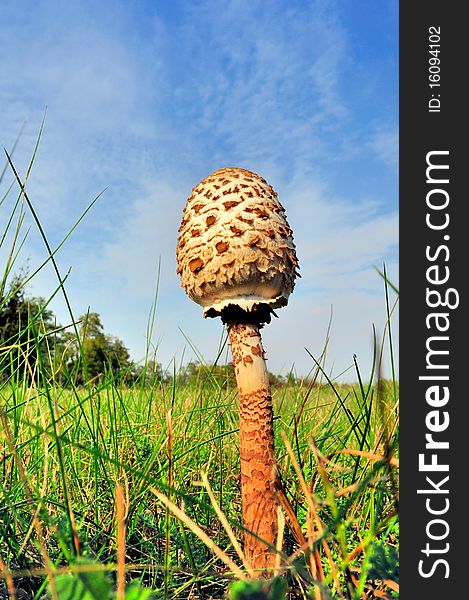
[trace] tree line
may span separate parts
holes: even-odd
[[[28,296],[24,286],[24,273],[13,277],[4,296],[0,296],[0,379],[32,380],[45,376],[63,385],[70,383],[81,385],[106,375],[123,378],[128,383],[133,383],[144,374],[150,380],[160,380],[163,376],[161,365],[153,361],[148,361],[144,367],[134,363],[123,341],[113,335],[105,333],[100,315],[93,311],[80,316],[74,326],[65,328],[59,324],[53,311],[48,308],[44,298]]]
[[[127,385],[142,383],[149,386],[158,383],[171,383],[176,376],[179,384],[205,385],[209,382],[232,386],[236,384],[232,365],[203,365],[196,361],[192,361],[172,372],[165,372],[161,364],[154,359],[149,359],[143,365],[133,362],[123,341],[111,334],[105,333],[100,315],[96,312],[89,312],[80,316],[74,326],[64,327],[58,323],[55,314],[48,307],[44,298],[29,296],[26,292],[24,284],[27,277],[23,272],[13,277],[5,294],[0,296],[0,383],[7,380],[43,382],[43,377],[60,385],[83,385],[107,376],[119,379]],[[270,373],[271,384],[278,385],[294,382],[294,376],[283,377]]]

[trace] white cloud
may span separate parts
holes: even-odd
[[[394,169],[398,169],[398,146],[399,142],[398,137],[398,132],[397,128],[392,128],[380,125],[381,126],[377,126],[370,139],[369,144],[371,148],[376,154],[377,158]]]

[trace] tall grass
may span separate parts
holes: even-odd
[[[338,384],[328,378],[322,357],[311,357],[312,369],[309,379],[289,381],[273,388],[277,458],[282,484],[278,490],[280,531],[284,542],[278,544],[276,568],[271,581],[253,582],[240,545],[242,534],[239,470],[237,394],[233,383],[208,364],[204,378],[186,383],[176,372],[169,382],[145,383],[145,369],[140,383],[127,387],[124,378],[108,373],[84,386],[59,376],[62,367],[54,354],[54,338],[41,328],[40,313],[22,325],[28,333],[26,344],[0,347],[0,415],[2,423],[0,443],[0,597],[47,598],[224,598],[389,598],[398,596],[398,491],[397,487],[398,381],[383,381],[379,375],[383,351],[393,351],[389,325],[393,310],[387,276],[383,277],[388,318],[383,339],[376,339],[376,359],[364,375],[355,360],[356,385]],[[7,218],[0,245],[9,242],[1,300],[17,257],[25,211],[29,206],[53,262],[55,257],[21,179],[12,169],[20,191]],[[33,371],[22,368],[33,351],[47,343],[49,353],[39,353]],[[63,278],[54,263],[58,279],[58,289],[68,302]],[[155,319],[154,306],[149,317],[150,330]],[[4,209],[10,185],[0,207]],[[71,324],[75,322],[70,305]]]

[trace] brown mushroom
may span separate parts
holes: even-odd
[[[182,286],[191,299],[203,307],[203,316],[208,317],[220,316],[227,326],[237,381],[240,411],[240,445],[242,508],[245,533],[245,554],[252,567],[260,573],[275,566],[275,552],[270,548],[277,542],[277,502],[275,489],[278,479],[274,450],[273,409],[267,368],[259,329],[271,320],[273,309],[285,306],[294,287],[298,264],[291,230],[287,222],[284,210],[271,186],[259,175],[240,168],[224,168],[209,175],[194,188],[185,207],[177,247],[178,272],[181,277]],[[194,229],[203,233],[194,236]]]

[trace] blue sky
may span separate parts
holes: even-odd
[[[24,122],[24,130],[13,161],[24,176],[47,107],[44,130],[27,189],[52,246],[58,243],[98,192],[106,190],[56,257],[63,273],[72,268],[66,285],[76,316],[89,309],[100,313],[106,331],[122,338],[136,361],[145,355],[148,314],[154,298],[158,263],[162,263],[152,344],[164,366],[194,357],[189,338],[208,362],[215,358],[222,332],[220,320],[203,320],[200,308],[185,296],[175,272],[175,245],[183,208],[193,186],[211,172],[224,166],[239,166],[262,174],[278,192],[294,234],[302,274],[288,305],[262,333],[271,371],[285,374],[293,367],[303,375],[313,366],[305,347],[317,357],[322,351],[332,309],[332,322],[325,369],[336,376],[352,365],[354,353],[366,375],[372,362],[372,324],[382,333],[386,319],[383,283],[374,268],[385,263],[392,282],[398,281],[398,0],[240,1],[76,1],[3,1],[0,5],[0,142],[10,149]],[[33,227],[17,262],[34,268],[46,254]],[[31,294],[49,296],[57,285],[51,267],[39,273],[30,286]],[[62,324],[70,321],[62,300],[56,297],[51,305]],[[0,208],[1,224],[8,217],[8,203]],[[13,179],[9,173],[2,182],[2,192]],[[350,369],[342,378],[354,379]]]

